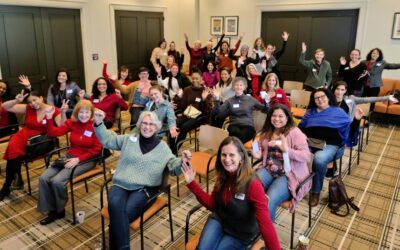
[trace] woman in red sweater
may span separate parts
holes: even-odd
[[[268,207],[262,184],[252,169],[246,150],[240,140],[235,137],[227,137],[221,144],[218,151],[216,163],[217,180],[211,195],[207,193],[196,183],[195,179],[196,171],[187,163],[182,163],[182,169],[188,188],[193,192],[200,203],[212,212],[205,225],[198,244],[197,249],[244,249],[261,233],[266,245],[269,250],[280,250],[280,244],[274,227],[268,212]]]
[[[94,107],[104,111],[106,113],[106,117],[104,122],[106,127],[109,129],[113,126],[115,119],[115,113],[118,108],[122,110],[127,110],[128,106],[122,97],[119,90],[115,90],[112,86],[110,81],[103,77],[99,77],[94,81],[92,89],[92,95],[89,100],[93,103]]]
[[[279,79],[276,73],[269,73],[265,78],[261,88],[260,95],[258,96],[256,98],[263,103],[265,103],[265,100],[269,100],[269,106],[271,106],[275,104],[283,104],[290,110],[291,106],[289,101],[284,90],[283,89],[279,87]],[[261,95],[265,95],[266,98],[262,98],[265,97]],[[262,93],[264,90],[265,94]]]
[[[120,80],[121,81],[123,85],[129,85],[131,81],[131,72],[130,72],[128,67],[124,65],[121,65],[118,70],[118,76],[117,74],[118,80]],[[103,66],[102,73],[103,77],[109,80],[110,80],[114,87],[114,80],[111,79],[111,74],[110,76],[107,72],[107,68],[108,62],[106,59],[103,59],[102,62]]]
[[[44,219],[40,221],[40,225],[46,225],[65,216],[65,207],[68,197],[66,185],[69,179],[72,169],[76,167],[80,162],[86,161],[100,154],[102,149],[102,146],[95,135],[93,127],[93,117],[94,109],[92,103],[87,100],[82,100],[78,102],[73,111],[71,119],[68,119],[65,124],[59,127],[55,127],[52,120],[54,109],[46,112],[47,123],[46,123],[48,135],[54,137],[65,135],[70,132],[70,147],[64,157],[64,164],[53,164],[39,177],[39,196],[37,210],[40,212],[48,212],[48,216]],[[81,165],[74,171],[74,176],[80,175],[90,170],[95,166],[94,161]]]

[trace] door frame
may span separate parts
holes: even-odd
[[[166,24],[168,18],[168,14],[167,7],[165,6],[156,7],[143,5],[136,5],[116,4],[110,4],[109,14],[110,18],[111,39],[112,51],[111,59],[108,63],[109,67],[113,65],[117,68],[110,69],[109,72],[117,72],[118,62],[117,43],[116,38],[116,34],[115,11],[117,10],[129,11],[152,12],[158,12],[163,13],[164,19],[163,26],[164,30],[164,34],[165,34]]]
[[[355,47],[356,48],[362,49],[364,44],[365,32],[365,27],[367,18],[366,14],[367,12],[367,8],[368,0],[361,0],[363,1],[345,2],[337,2],[339,3],[329,2],[325,3],[323,2],[319,2],[299,3],[294,1],[285,3],[266,3],[256,5],[256,13],[258,17],[258,20],[262,20],[262,12],[276,12],[299,11],[331,11],[338,10],[359,9]],[[260,38],[261,34],[261,21],[259,22],[255,22],[255,36]],[[297,44],[299,51],[301,47],[301,44]]]

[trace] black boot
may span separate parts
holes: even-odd
[[[8,160],[7,162],[6,169],[6,179],[1,190],[0,191],[0,201],[4,200],[4,198],[10,194],[11,190],[10,188],[15,176],[16,172],[16,165],[17,165],[19,161],[20,163],[19,158],[15,158],[17,159]]]
[[[22,174],[20,173],[16,173],[13,184],[11,187],[12,190],[22,190],[24,187],[24,182],[22,176]]]

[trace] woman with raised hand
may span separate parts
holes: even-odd
[[[201,69],[203,68],[202,57],[204,52],[206,51],[207,47],[201,47],[201,42],[200,40],[196,40],[194,43],[194,47],[190,47],[187,34],[185,33],[184,32],[185,43],[186,47],[189,52],[190,58],[189,69],[189,73],[191,76],[193,68]],[[212,37],[211,39],[208,41],[212,41]]]
[[[143,111],[140,115],[136,128],[130,134],[118,135],[114,132],[106,129],[103,123],[106,114],[100,110],[95,110],[95,132],[100,141],[105,148],[122,151],[113,178],[113,183],[108,195],[108,210],[110,218],[109,233],[110,231],[110,249],[129,249],[129,224],[141,215],[144,209],[152,204],[146,204],[158,191],[161,184],[163,171],[167,167],[172,175],[180,175],[182,162],[188,162],[189,151],[184,151],[182,155],[181,159],[174,156],[166,143],[162,141],[156,136],[161,127],[161,123],[154,112]]]
[[[172,104],[164,99],[163,91],[162,87],[158,85],[155,85],[150,88],[150,96],[151,100],[146,104],[144,111],[151,111],[156,113],[158,118],[162,123],[162,127],[157,135],[160,139],[161,138],[166,135],[168,131],[171,137],[172,138],[176,138],[178,133],[176,123],[176,119]]]
[[[324,178],[327,171],[327,164],[342,157],[345,149],[344,145],[348,139],[350,128],[351,120],[347,114],[340,108],[336,106],[335,98],[329,90],[325,88],[320,88],[313,91],[310,96],[310,101],[306,112],[298,126],[314,145],[310,145],[310,151],[314,153],[313,168],[314,175],[312,185],[311,202],[311,206],[317,206],[319,203],[320,195],[323,185]]]
[[[224,37],[226,36],[223,33],[215,47],[213,47],[213,43],[212,41],[208,41],[206,44],[206,49],[203,53],[202,58],[202,64],[204,68],[200,70],[202,70],[204,73],[207,69],[207,65],[210,63],[208,62],[214,62],[215,65],[216,59],[216,54],[218,50],[218,49],[221,45]]]
[[[213,190],[211,194],[206,193],[195,181],[196,171],[194,166],[192,167],[189,162],[182,163],[182,169],[188,188],[196,197],[199,202],[208,209],[212,211],[202,231],[197,249],[201,250],[218,249],[246,249],[256,237],[260,233],[268,249],[273,250],[281,249],[277,234],[268,212],[268,206],[262,185],[257,176],[252,169],[251,164],[246,151],[240,140],[235,137],[230,136],[223,140],[219,147],[216,162],[216,182]]]
[[[283,40],[282,48],[278,51],[276,51],[276,47],[275,46],[271,44],[267,44],[264,57],[260,57],[260,61],[265,60],[266,60],[266,72],[269,73],[275,73],[281,81],[282,81],[279,69],[279,65],[278,62],[280,58],[284,53],[286,49],[287,45],[287,41],[289,37],[289,33],[285,31],[284,30],[281,36]],[[261,68],[261,65],[255,65],[259,68],[257,69]]]
[[[154,48],[151,55],[150,60],[154,68],[155,68],[157,64],[160,64],[166,67],[167,65],[167,60],[168,56],[167,49],[167,43],[165,39],[163,39],[159,42],[158,47]],[[157,61],[158,59],[158,63]]]
[[[179,70],[183,69],[182,68],[183,63],[184,59],[184,55],[183,50],[181,47],[180,52],[176,50],[176,45],[174,41],[171,41],[169,45],[168,56],[173,56],[175,60],[175,63],[177,63],[179,67]]]
[[[236,75],[237,76],[248,78],[246,69],[248,65],[251,63],[256,65],[260,63],[260,58],[258,54],[259,53],[255,53],[255,58],[249,57],[248,54],[249,50],[249,46],[245,44],[240,47],[240,54],[239,56],[233,55],[232,58],[236,61],[235,66],[237,72]]]
[[[239,47],[244,35],[244,33],[240,33],[239,39],[238,40],[233,48],[230,48],[230,45],[228,41],[222,41],[219,52],[217,57],[217,61],[218,69],[225,67],[226,67],[232,70],[233,68],[233,57],[239,48]]]
[[[93,103],[94,107],[102,110],[106,113],[106,117],[104,123],[108,129],[112,127],[115,121],[115,113],[118,108],[122,111],[127,110],[128,106],[122,97],[119,90],[115,90],[112,86],[110,81],[103,77],[98,77],[94,82],[92,88],[92,95],[89,100]]]
[[[269,73],[265,78],[265,79],[262,84],[260,92],[260,95],[256,97],[261,103],[268,102],[269,106],[272,106],[276,104],[283,104],[290,110],[291,107],[288,99],[285,92],[282,88],[280,88],[279,80],[278,76],[274,73]],[[262,98],[264,97],[265,99]]]
[[[14,112],[9,112],[5,109],[1,107],[2,104],[7,101],[11,99],[10,87],[8,83],[5,81],[0,79],[0,138],[11,135],[18,131],[19,128],[17,119]]]
[[[117,79],[121,81],[123,85],[129,85],[131,81],[131,75],[130,71],[128,67],[124,65],[121,65],[118,69]],[[113,82],[115,81],[109,78],[112,76],[107,73],[107,69],[108,61],[105,59],[102,60],[103,67],[102,72],[102,76],[108,80],[110,80],[114,88],[115,83]]]
[[[93,122],[94,108],[92,104],[89,100],[81,100],[75,106],[71,118],[66,121],[64,125],[58,127],[54,127],[53,120],[54,109],[46,111],[46,126],[48,135],[52,137],[58,137],[70,133],[69,137],[70,147],[63,158],[64,162],[62,165],[53,163],[39,178],[39,194],[37,210],[42,213],[48,212],[48,216],[39,222],[42,225],[46,225],[54,221],[65,217],[65,207],[68,197],[66,185],[73,170],[79,164],[101,154],[102,147],[94,133]],[[89,162],[80,166],[74,171],[74,176],[78,176],[86,172],[95,167],[95,162]]]
[[[45,116],[45,112],[54,109],[53,118],[57,126],[63,125],[66,118],[66,113],[69,105],[63,100],[61,109],[62,111],[61,115],[59,109],[45,103],[43,97],[37,91],[31,91],[30,94],[25,94],[23,89],[16,97],[15,99],[4,102],[1,107],[8,112],[25,115],[25,126],[11,137],[4,154],[3,159],[7,160],[6,169],[6,179],[0,192],[0,201],[10,194],[11,190],[10,187],[16,175],[18,176],[17,181],[17,189],[23,189],[23,182],[21,174],[21,167],[25,153],[25,147],[27,144],[30,137],[46,133],[47,129],[47,121]],[[27,98],[27,104],[23,104],[24,98]]]
[[[216,67],[216,66],[215,62],[211,61],[209,61],[207,65],[205,65],[207,70],[205,72],[204,71],[202,76],[205,86],[209,88],[212,88],[219,82],[220,78],[220,74]]]
[[[311,159],[311,155],[308,146],[306,137],[294,123],[290,110],[285,105],[279,104],[275,104],[269,109],[266,120],[261,132],[259,144],[260,149],[251,152],[255,158],[262,158],[262,163],[257,171],[259,177],[267,194],[269,213],[272,221],[275,221],[276,210],[281,203],[290,199],[292,204],[289,211],[294,212],[298,204],[311,188],[311,181],[302,187],[301,192],[297,192],[298,185],[309,176],[308,163]]]
[[[350,53],[350,61],[347,62],[345,57],[340,57],[340,65],[338,73],[338,76],[343,78],[343,81],[347,82],[348,90],[348,95],[352,95],[360,97],[363,91],[363,81],[368,77],[364,74],[366,69],[366,65],[362,63],[360,59],[361,53],[359,49],[353,49]]]
[[[56,76],[55,83],[49,87],[46,100],[49,105],[53,105],[59,108],[62,106],[63,100],[69,100],[68,105],[68,109],[66,114],[68,119],[71,115],[74,107],[79,100],[85,98],[85,90],[81,89],[76,83],[72,81],[69,73],[66,68],[61,68],[57,71]]]
[[[302,46],[302,50],[300,55],[299,62],[303,66],[304,66],[307,71],[307,76],[304,82],[304,89],[308,91],[312,91],[319,88],[324,87],[329,87],[332,81],[332,70],[329,62],[324,59],[325,53],[323,49],[319,48],[315,51],[314,55],[314,59],[309,60],[305,60],[305,56],[307,49],[306,45],[303,41]]]

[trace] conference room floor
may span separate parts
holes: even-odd
[[[347,174],[349,150],[347,148],[343,161],[343,176],[349,196],[354,196],[354,203],[360,207],[360,212],[351,211],[347,217],[340,217],[331,213],[327,205],[327,190],[329,178],[325,179],[321,205],[312,209],[312,227],[308,229],[308,196],[301,202],[296,212],[295,235],[295,245],[300,234],[306,235],[310,240],[310,249],[400,249],[400,128],[395,126],[371,125],[369,141],[361,155],[359,166],[354,156],[352,162],[351,175]],[[47,226],[42,226],[38,223],[45,215],[38,213],[36,207],[38,192],[38,177],[45,170],[43,161],[34,162],[31,169],[32,197],[27,194],[27,186],[25,182],[25,190],[14,191],[11,196],[0,203],[0,249],[100,249],[101,245],[100,200],[100,186],[103,181],[102,177],[93,178],[89,183],[89,193],[86,193],[83,183],[76,188],[76,210],[86,212],[84,223],[76,225],[71,224],[71,209],[69,201],[66,208],[66,217]],[[168,213],[165,209],[145,223],[145,249],[184,249],[184,237],[185,221],[187,212],[198,203],[194,197],[185,186],[183,178],[180,178],[181,195],[177,198],[176,191],[176,177],[169,177],[172,188],[172,212],[175,241],[171,243],[169,231]],[[290,235],[291,215],[287,210],[279,209],[275,226],[283,249],[289,249]],[[203,208],[192,217],[190,233],[194,234],[201,229],[209,213]],[[138,232],[131,232],[131,249],[140,249],[140,240]],[[120,153],[116,152],[107,159],[107,169],[115,168]],[[5,160],[0,161],[1,172],[0,185],[4,182],[5,172]],[[0,152],[4,152],[5,144],[0,146]],[[189,149],[193,145],[186,145]],[[205,180],[201,184],[205,187]]]

